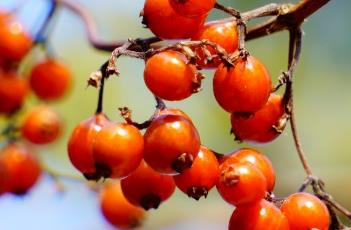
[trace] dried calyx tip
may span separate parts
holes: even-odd
[[[157,209],[159,206],[161,202],[161,200],[159,196],[154,194],[148,194],[144,196],[143,196],[140,201],[140,205],[146,210],[148,210],[152,208]]]
[[[199,200],[203,195],[206,199],[208,194],[208,189],[204,187],[198,186],[200,187],[196,186],[192,186],[194,187],[190,187],[187,191],[187,194],[188,196],[193,198],[197,200]]]
[[[193,160],[193,156],[191,154],[187,153],[183,153],[177,158],[173,161],[172,166],[172,167],[176,172],[181,173],[186,169],[190,168],[192,166]]]

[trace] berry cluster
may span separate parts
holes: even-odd
[[[289,116],[289,98],[287,93],[282,96],[275,94],[270,75],[263,63],[249,53],[244,47],[245,23],[238,12],[227,8],[236,19],[204,23],[210,10],[219,5],[214,0],[146,0],[142,11],[143,23],[160,39],[191,39],[156,49],[150,49],[138,41],[130,41],[114,51],[109,61],[103,65],[99,71],[91,76],[89,84],[100,87],[99,104],[95,114],[75,127],[68,143],[68,154],[73,165],[89,180],[98,180],[102,178],[119,179],[108,184],[102,189],[101,202],[102,212],[109,222],[120,228],[131,228],[139,225],[144,217],[144,210],[155,209],[172,195],[176,187],[189,196],[197,200],[204,196],[215,186],[224,200],[236,207],[230,220],[228,230],[255,230],[314,229],[327,230],[330,224],[330,216],[326,205],[314,195],[302,192],[293,194],[280,203],[274,198],[275,172],[269,159],[257,150],[249,148],[240,149],[225,155],[217,153],[202,144],[199,134],[190,117],[178,108],[167,108],[163,101],[181,101],[200,91],[203,76],[199,71],[204,68],[215,69],[213,80],[213,93],[220,107],[231,115],[232,132],[237,140],[260,143],[267,143],[277,138],[284,128]],[[120,108],[124,122],[114,122],[109,120],[102,110],[102,101],[104,80],[110,75],[119,72],[115,66],[117,57],[127,55],[145,59],[144,77],[145,85],[155,97],[157,101],[157,109],[151,119],[141,124],[132,121],[129,108]],[[125,212],[117,208],[118,204],[125,208]],[[139,47],[130,53],[129,47]]]
[[[35,58],[34,50],[38,44],[26,31],[23,25],[18,21],[13,13],[4,11],[0,11],[0,115],[9,123],[0,134],[0,137],[5,139],[0,150],[0,194],[7,192],[20,195],[26,193],[37,181],[42,171],[41,166],[39,161],[33,152],[31,144],[40,145],[51,143],[57,139],[62,129],[62,121],[60,117],[50,106],[43,104],[27,108],[25,105],[25,100],[30,97],[30,91],[34,93],[38,99],[46,103],[60,99],[64,96],[69,88],[71,81],[71,75],[66,66],[46,53],[44,58],[38,59],[30,68],[27,73],[21,67],[24,57],[29,56]]]

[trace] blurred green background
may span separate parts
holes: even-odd
[[[327,190],[343,205],[351,209],[351,201],[350,197],[351,151],[349,145],[351,141],[351,76],[350,37],[351,1],[347,0],[332,1],[308,19],[303,26],[304,32],[302,57],[295,76],[295,99],[298,128],[304,148],[314,172],[325,181]],[[60,9],[57,15],[56,23],[50,39],[50,44],[57,56],[70,65],[74,75],[74,86],[65,100],[52,104],[65,119],[65,131],[62,137],[57,143],[37,149],[45,164],[56,171],[65,174],[80,176],[70,163],[67,156],[66,143],[72,128],[80,121],[92,115],[95,109],[97,97],[97,89],[85,87],[90,73],[96,70],[109,57],[109,53],[94,50],[87,42],[85,30],[81,20],[66,9]],[[10,230],[23,228],[30,229],[55,229],[82,230],[111,229],[101,216],[95,193],[86,188],[83,183],[63,180],[67,189],[64,194],[57,194],[49,177],[44,176],[39,185],[27,196],[20,199],[9,196],[0,198],[0,229]],[[207,77],[203,83],[203,91],[182,102],[166,104],[179,107],[191,116],[200,133],[203,144],[220,152],[230,152],[240,147],[249,146],[257,148],[270,157],[276,170],[277,178],[275,193],[278,197],[285,196],[297,190],[305,176],[297,157],[289,125],[285,131],[276,141],[265,145],[236,144],[229,132],[230,126],[229,115],[218,107],[212,93],[212,71],[204,71]],[[213,188],[207,199],[191,200],[185,195],[178,191],[157,210],[149,212],[148,218],[141,229],[198,229],[219,230],[226,229],[229,218],[234,208],[224,202]],[[149,117],[154,108],[154,100],[143,83],[143,61],[123,57],[117,61],[121,72],[120,78],[112,77],[106,82],[105,111],[111,119],[121,120],[117,108],[126,105],[133,110],[134,120],[142,121]],[[106,41],[151,36],[150,32],[142,27],[139,16],[144,0],[79,0],[78,2],[88,9],[96,20],[100,38]],[[279,74],[286,69],[288,38],[286,31],[246,43],[248,50],[266,64],[275,83]],[[268,0],[232,1],[221,0],[220,3],[233,6],[242,11],[248,10],[272,2]],[[39,4],[35,9],[24,5],[22,18],[40,16]],[[224,16],[215,11],[209,18],[213,19]],[[12,6],[14,1],[1,0],[5,6]],[[33,4],[46,1],[32,0]],[[296,1],[274,1],[278,2],[298,2]]]

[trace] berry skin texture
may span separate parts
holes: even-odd
[[[248,148],[242,148],[232,153],[227,157],[226,158],[227,163],[245,162],[253,164],[255,166],[262,172],[266,179],[267,183],[267,190],[268,192],[272,192],[274,188],[276,176],[275,177],[275,172],[271,162],[268,157],[258,151],[254,149]]]
[[[196,129],[190,121],[183,117],[178,115],[165,115],[156,118],[151,124],[144,134],[145,146],[144,158],[150,167],[159,172],[165,174],[171,174],[173,175],[181,173],[184,169],[190,168],[200,149],[200,138]]]
[[[274,204],[263,199],[260,201],[252,204],[240,206],[236,207],[230,219],[228,230],[285,230],[289,230],[289,224],[286,217],[283,214]]]
[[[186,63],[186,59],[184,55],[176,51],[164,51],[154,55],[146,61],[144,72],[144,80],[149,90],[154,94],[159,97],[163,99],[172,101],[185,99],[190,96],[195,92],[197,88],[196,81],[196,70],[194,66]]]
[[[273,126],[285,128],[285,124],[279,125],[280,120],[283,116],[285,112],[284,108],[283,97],[279,95],[271,94],[266,104],[262,108],[255,112],[252,116],[248,117],[244,117],[233,113],[231,115],[231,120],[232,130],[237,140],[252,142],[261,143],[266,143],[271,141],[278,137],[280,134]]]
[[[33,43],[32,40],[23,27],[20,23],[12,18],[13,19],[6,20],[6,23],[0,21],[0,57],[8,61],[18,62],[28,53],[31,48]]]
[[[215,0],[168,0],[175,11],[175,12],[183,16],[188,17],[197,17],[202,15],[206,15],[214,6],[216,2]]]
[[[23,121],[21,129],[23,137],[27,140],[35,144],[47,144],[55,141],[58,137],[61,131],[63,125],[61,119],[56,112],[49,107],[45,106],[37,106],[30,109],[26,114]]]
[[[101,174],[104,178],[122,178],[127,176],[135,170],[139,165],[143,157],[144,145],[143,137],[140,132],[135,126],[123,123],[112,123],[103,127],[100,132],[97,133],[93,147],[93,155],[97,172]]]
[[[47,100],[53,100],[58,99],[63,97],[68,90],[71,84],[72,78],[71,74],[68,68],[63,64],[56,60],[52,59],[49,59],[35,65],[32,70],[29,79],[30,84],[31,88],[34,92],[40,99]]]
[[[183,117],[188,120],[192,122],[192,120],[186,113],[179,109],[175,108],[165,108],[161,110],[160,110],[158,114],[158,116],[167,115],[178,115]]]
[[[181,174],[174,176],[174,180],[178,188],[183,192],[194,199],[199,200],[203,196],[206,198],[208,191],[214,187],[218,181],[219,175],[219,164],[217,159],[213,152],[205,147],[201,145],[200,150],[191,167],[191,168],[184,170]]]
[[[169,0],[146,0],[143,11],[141,12],[141,16],[143,16],[143,23],[158,37],[165,39],[185,39],[190,38],[203,26],[205,19],[207,15],[202,15],[198,17],[191,18],[182,16],[174,11],[169,2]]]
[[[206,23],[201,30],[192,37],[192,40],[207,40],[215,43],[222,47],[228,53],[233,53],[238,47],[238,39],[237,28],[235,22],[229,22],[211,21],[213,22]],[[195,48],[196,53],[200,58],[197,63],[197,64],[203,68],[216,68],[221,62],[220,58],[216,57],[210,62],[206,62],[206,56],[203,50],[199,48]],[[210,51],[211,55],[215,55],[216,53],[212,47],[208,46],[206,48]]]
[[[266,179],[262,172],[255,166],[253,164],[244,162],[232,163],[226,160],[220,165],[220,176],[219,180],[217,184],[217,189],[220,194],[224,200],[231,204],[236,206],[241,205],[245,205],[251,203],[256,202],[264,198],[266,194],[267,190],[267,184]]]
[[[13,72],[2,72],[0,69],[0,113],[3,113],[8,114],[13,112],[18,109],[19,109],[23,102],[28,91],[28,84],[26,80],[21,78],[18,76]]]
[[[216,100],[223,109],[229,112],[244,113],[254,113],[265,105],[269,97],[272,86],[270,75],[264,65],[257,59],[252,56],[248,56],[246,60],[240,59],[235,63],[235,66],[227,67],[223,64],[219,65],[215,73],[213,81],[213,89]]]
[[[68,155],[71,162],[77,170],[78,169],[88,179],[92,180],[96,180],[100,179],[100,175],[97,175],[95,168],[95,161],[93,157],[93,145],[95,141],[95,137],[100,130],[110,122],[108,118],[103,113],[99,113],[79,123],[74,129],[69,139],[68,146]]]
[[[302,230],[309,229],[328,230],[330,223],[330,216],[328,210],[326,206],[320,199],[313,195],[305,192],[301,192],[299,193],[295,193],[289,196],[283,203],[281,207],[281,210],[288,220],[290,225],[290,230]]]
[[[144,210],[129,203],[127,199],[124,196],[122,192],[121,187],[119,182],[114,182],[108,184],[104,186],[100,193],[100,205],[101,211],[106,220],[111,224],[116,227],[120,229],[128,229],[135,228],[141,225],[145,217],[145,212]]]
[[[18,195],[23,195],[27,193],[29,189],[30,189],[35,185],[39,178],[41,174],[41,169],[38,161],[36,157],[29,150],[22,146],[12,143],[14,144],[9,144],[0,150],[0,161],[4,166],[7,171],[6,179],[4,177],[6,190],[5,191]]]
[[[146,210],[148,210],[152,208],[157,209],[159,205],[170,197],[173,193],[175,189],[175,184],[172,176],[164,175],[157,172],[147,165],[146,161],[142,161],[138,168],[129,176],[121,180],[121,187],[124,195],[131,204],[142,207]]]

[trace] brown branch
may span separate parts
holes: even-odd
[[[300,26],[304,21],[308,17],[318,10],[331,0],[301,0],[300,2],[294,5],[287,4],[283,5],[280,12],[277,17],[270,19],[266,22],[252,27],[247,30],[246,40],[250,40],[268,35],[276,32],[295,27],[296,28]]]

